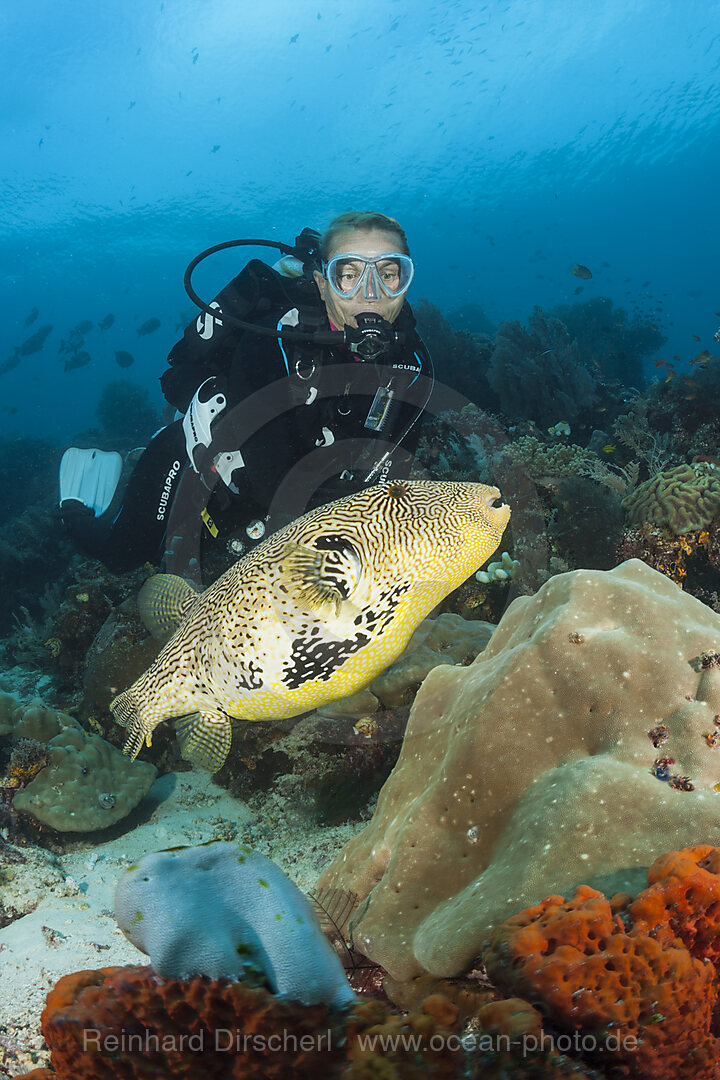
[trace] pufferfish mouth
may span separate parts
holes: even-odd
[[[510,514],[510,509],[509,505],[503,502],[498,488],[490,488],[482,500],[482,505],[477,508],[474,512],[474,516],[486,521],[489,525],[504,528],[509,520]]]

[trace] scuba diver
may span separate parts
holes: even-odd
[[[435,386],[431,359],[415,329],[415,320],[405,296],[415,273],[405,234],[396,220],[375,212],[350,212],[337,217],[322,236],[306,228],[292,245],[256,240],[227,241],[200,254],[188,265],[184,286],[201,311],[169,354],[169,366],[160,379],[165,398],[181,415],[153,436],[124,484],[127,465],[118,453],[72,447],[64,453],[60,468],[60,514],[77,547],[118,573],[150,561],[180,575],[209,551],[217,550],[228,563],[247,553],[255,544],[312,508],[391,477],[407,477],[418,440],[423,414]],[[254,259],[208,305],[195,293],[191,274],[200,261],[226,247],[260,244],[278,249],[284,254],[273,267]]]

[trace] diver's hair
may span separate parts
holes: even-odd
[[[326,261],[332,251],[339,236],[344,233],[357,230],[365,231],[380,230],[396,234],[399,240],[398,251],[403,254],[410,255],[407,239],[404,230],[396,220],[379,212],[369,211],[351,211],[340,215],[333,220],[323,234],[320,243],[320,250],[321,258]]]

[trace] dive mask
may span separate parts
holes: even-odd
[[[362,289],[362,296],[367,300],[377,299],[384,295],[391,298],[399,297],[408,289],[414,274],[414,266],[411,258],[407,255],[395,252],[384,253],[374,259],[370,259],[365,256],[349,252],[334,255],[327,263],[323,262],[323,273],[335,294],[343,300],[356,296]]]

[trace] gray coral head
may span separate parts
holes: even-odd
[[[199,846],[171,849],[147,854],[120,877],[115,894],[115,914],[119,927],[137,948],[149,955],[152,967],[160,976],[184,979],[200,974],[212,979],[241,979],[251,971],[260,972],[274,994],[309,1005],[321,1002],[338,1008],[355,1000],[338,956],[323,933],[308,899],[271,859],[234,842],[213,842]]]

